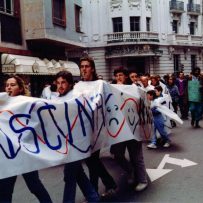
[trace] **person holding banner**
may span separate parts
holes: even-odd
[[[203,106],[202,108],[203,94],[203,78],[200,73],[200,69],[201,68],[197,67],[192,71],[192,74],[188,83],[188,93],[189,107],[189,111],[190,109],[192,119],[191,120],[191,126],[195,127],[196,128],[200,128],[199,123],[200,120],[202,116],[202,112]]]
[[[111,146],[111,153],[113,153],[115,159],[122,168],[127,172],[128,176],[128,182],[134,184],[134,189],[137,193],[138,192],[142,191],[147,188],[148,184],[146,170],[145,166],[144,161],[142,146],[142,141],[138,141],[134,139],[118,143]],[[128,84],[128,70],[122,67],[119,67],[114,70],[114,75],[117,82],[117,84],[119,84],[123,85]],[[125,152],[127,147],[127,149],[129,154],[131,167],[128,161],[125,156]]]
[[[110,151],[111,154],[113,154],[115,160],[120,166],[128,175],[128,183],[133,182],[133,174],[131,165],[128,160],[127,160],[125,156],[126,147],[126,142],[122,142],[115,144],[111,146]],[[122,67],[117,67],[119,68],[114,69],[114,72],[115,84],[123,85],[128,83],[127,80],[129,76],[128,71],[128,70]]]
[[[157,142],[156,131],[158,131],[162,138],[164,143],[163,147],[168,148],[166,147],[170,147],[170,141],[168,137],[168,134],[164,126],[165,126],[164,122],[164,118],[162,114],[162,113],[157,110],[157,105],[163,105],[160,102],[164,101],[162,100],[158,100],[158,98],[156,94],[155,90],[151,90],[147,91],[147,99],[152,103],[150,104],[153,117],[154,121],[154,132],[153,137],[151,142],[147,147],[151,149],[156,149],[157,147]]]
[[[140,83],[140,78],[136,72],[132,70],[132,71],[129,72],[129,77],[132,83],[133,84],[137,86],[141,87],[141,83],[140,85],[141,81]]]
[[[40,182],[38,171],[33,171],[28,173],[22,174],[23,177],[27,186],[31,193],[35,195],[39,201],[41,203],[51,203],[52,201],[47,191],[41,181]],[[6,84],[5,90],[8,94],[8,95],[12,97],[20,95],[29,96],[29,92],[25,85],[23,80],[18,76],[14,75],[16,76],[12,76],[7,79]],[[12,195],[14,190],[14,186],[17,178],[17,176],[11,176],[13,177],[3,178],[5,179],[0,179],[0,202],[4,203],[8,203],[12,202]]]
[[[167,107],[167,108],[172,110],[173,112],[173,108],[171,104],[172,102],[170,94],[165,94],[164,95],[162,86],[156,86],[154,89],[155,92],[160,104]],[[171,121],[168,116],[163,115],[164,120],[164,124],[165,132],[166,130],[167,134],[171,134],[171,128],[172,130]],[[158,135],[156,134],[156,137],[153,137],[153,140],[156,140],[156,143],[159,144],[164,144],[166,143],[162,143],[162,139],[159,138],[161,138],[159,134]],[[149,149],[150,147],[151,145],[153,149],[153,144],[149,144],[148,147]],[[157,133],[159,132],[155,132]]]
[[[65,164],[64,171],[64,180],[65,184],[63,198],[63,202],[66,203],[71,203],[75,202],[76,190],[76,185],[77,183],[85,197],[88,202],[98,202],[100,198],[98,194],[93,186],[90,182],[88,178],[83,169],[81,161],[79,160],[80,161],[76,161]],[[61,71],[56,74],[55,82],[56,80],[57,91],[59,94],[58,98],[53,99],[55,100],[60,101],[65,101],[69,99],[73,98],[72,92],[73,84],[74,84],[73,77],[71,73],[67,71]]]
[[[92,183],[97,191],[98,191],[98,181],[100,177],[102,181],[105,186],[105,191],[102,195],[102,198],[108,198],[115,194],[117,186],[112,176],[109,174],[104,165],[100,159],[100,150],[95,151],[90,157],[88,157],[85,161],[89,170],[89,175],[91,183]],[[80,63],[79,66],[82,80],[86,82],[94,81],[98,79],[97,75],[94,61],[91,57],[87,56],[80,59]]]

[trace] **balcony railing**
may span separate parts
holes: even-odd
[[[169,2],[170,4],[169,3],[170,7],[170,11],[173,12],[181,13],[184,12],[184,2],[180,1],[173,0]]]
[[[118,33],[107,34],[107,43],[111,43],[128,42],[159,42],[159,38],[158,33],[146,32],[116,32]]]
[[[203,43],[203,36],[194,35],[190,35],[176,34],[172,34],[168,35],[168,41],[170,44],[177,45],[195,45],[199,46],[200,44],[202,47]]]
[[[200,13],[200,4],[187,4],[187,12],[192,14],[196,14],[199,15]]]

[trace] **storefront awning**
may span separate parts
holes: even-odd
[[[80,76],[80,70],[78,66],[75,62],[69,61],[65,61],[59,60],[59,63],[62,65],[60,66],[66,70],[70,71],[71,72],[73,76]]]
[[[46,59],[42,60],[40,58],[36,57],[23,56],[19,55],[6,54],[2,54],[1,57],[1,61],[2,73],[11,74],[17,74],[38,75],[54,75],[58,72],[62,70],[66,70],[70,71],[73,75],[74,76],[80,76],[79,66],[75,63],[70,61],[60,61],[52,60],[50,61]]]

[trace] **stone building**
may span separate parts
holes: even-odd
[[[102,75],[106,80],[111,80],[113,69],[118,66],[122,66],[126,67],[130,70],[135,70],[139,73],[147,73],[163,75],[167,73],[177,72],[183,69],[188,74],[194,67],[199,66],[202,70],[203,56],[202,46],[203,41],[202,32],[203,21],[202,16],[202,0],[95,0],[2,0],[0,3],[0,35],[1,77],[12,73],[22,75],[33,87],[33,95],[40,95],[35,90],[41,90],[47,78],[51,78],[58,71],[62,69],[67,68],[78,76],[78,63],[80,57],[87,54],[91,56],[95,59],[98,74]],[[3,87],[1,79],[0,87]]]
[[[83,39],[86,44],[88,53],[95,58],[98,70],[106,79],[111,79],[114,67],[121,66],[127,67],[129,70],[133,69],[140,73],[158,74],[163,75],[167,73],[177,72],[183,69],[188,74],[194,67],[198,66],[202,69],[203,56],[202,47],[203,43],[202,30],[202,1],[198,0],[184,0],[180,1],[172,0],[83,0],[82,9],[82,32],[84,32]]]
[[[82,0],[21,0],[2,0],[0,3],[0,45],[1,67],[1,78],[3,78],[8,74],[18,74],[22,77],[31,85],[32,95],[35,96],[39,96],[44,85],[52,79],[56,72],[65,68],[71,70],[75,75],[79,77],[79,69],[77,65],[74,61],[69,61],[67,54],[68,50],[83,49],[86,45],[81,41],[82,37],[82,33],[78,29],[78,22],[80,9],[82,5]],[[0,89],[3,90],[2,79],[0,81]]]

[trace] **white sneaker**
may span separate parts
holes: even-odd
[[[138,185],[133,189],[137,192],[138,192],[142,191],[147,188],[148,184],[149,183],[138,183]]]
[[[149,143],[151,144],[147,145],[147,147],[152,149],[156,149],[158,147],[153,143]]]
[[[167,142],[162,146],[166,148],[170,147],[170,143],[168,142]]]

